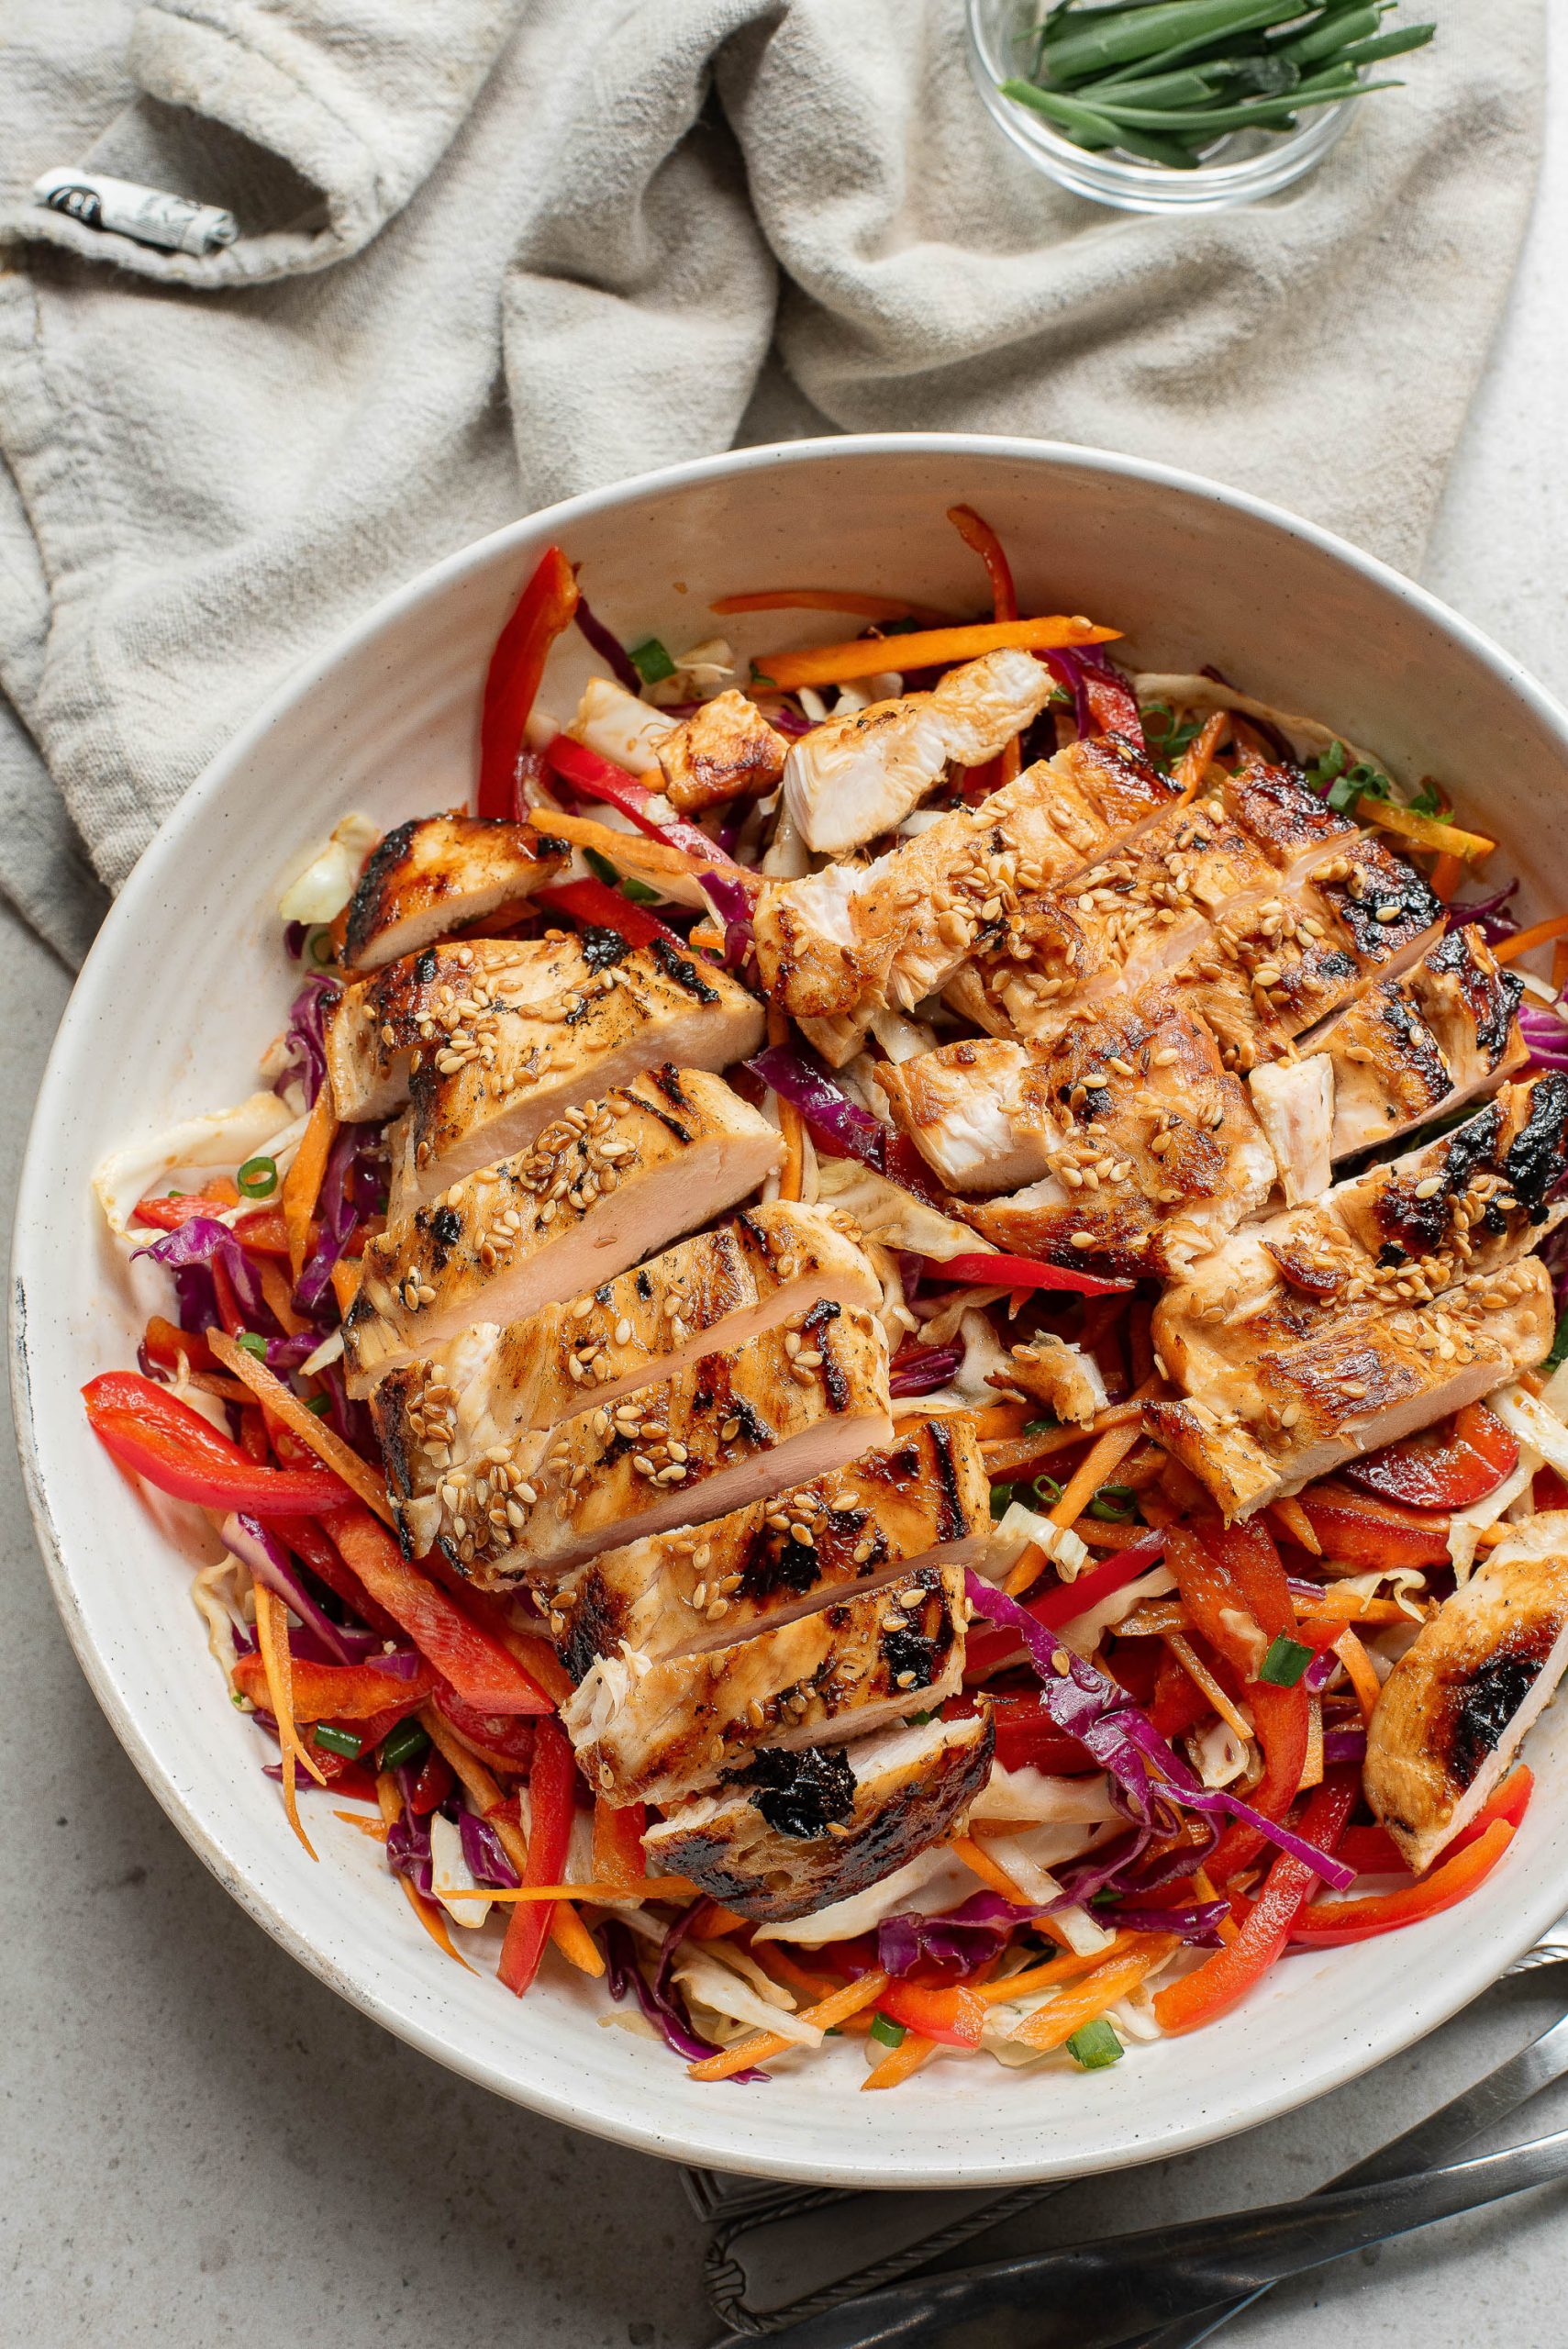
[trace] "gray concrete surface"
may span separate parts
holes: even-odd
[[[372,2349],[447,2341],[528,2343],[529,2349],[684,2349],[715,2335],[698,2281],[703,2236],[673,2170],[533,2119],[448,2076],[339,2003],[274,1948],[219,1891],[152,1802],[103,1723],[55,1619],[6,1436],[0,1436],[0,1745],[6,1756],[0,1840],[5,1921],[0,1936],[0,2343],[202,2349],[234,2339]],[[1426,573],[1430,584],[1568,695],[1567,318],[1559,291],[1568,235],[1568,137],[1558,137],[1507,325],[1464,442]],[[1227,2335],[1251,2349],[1422,2343],[1425,2349],[1558,2349],[1568,2337],[1568,2237],[1562,2195],[1548,2193],[1438,2230],[1286,2288]],[[1499,1987],[1462,2019],[1371,2078],[1266,2131],[1186,2160],[1070,2189],[1037,2216],[984,2239],[984,2254],[1305,2191],[1477,2075],[1540,2025],[1568,1991],[1568,1969]],[[31,1101],[68,980],[44,950],[0,911],[0,1197],[9,1203]],[[1568,2098],[1534,2110],[1530,2129],[1568,2122]],[[1568,71],[1558,58],[1555,117],[1568,131]]]

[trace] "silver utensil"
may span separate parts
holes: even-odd
[[[1516,2147],[1416,2175],[1324,2193],[1298,2202],[1106,2239],[1068,2250],[1027,2255],[887,2288],[773,2336],[791,2349],[935,2349],[943,2343],[976,2349],[1126,2349],[1155,2321],[1168,2322],[1255,2297],[1275,2281],[1520,2191],[1568,2177],[1568,2130]]]

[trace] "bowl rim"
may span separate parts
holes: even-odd
[[[509,544],[567,534],[574,525],[640,497],[797,463],[960,455],[1098,473],[1165,488],[1260,521],[1343,563],[1455,641],[1525,704],[1568,757],[1568,711],[1496,641],[1418,584],[1328,529],[1255,495],[1171,464],[1062,441],[981,433],[865,433],[760,445],[660,468],[555,503],[457,549],[376,600],[362,616],[286,675],[245,725],[212,759],[161,825],[117,897],[85,961],[53,1041],[29,1128],[17,1189],[8,1320],[12,1398],[25,1490],[58,1609],[84,1675],[121,1747],[188,1845],[236,1901],[293,1957],[360,2011],[450,2071],[553,2121],[644,2153],[740,2174],[846,2188],[997,2188],[1089,2176],[1110,2166],[1168,2158],[1275,2120],[1389,2060],[1466,2006],[1557,1920],[1562,1898],[1542,1892],[1520,1906],[1509,1929],[1459,1946],[1433,1986],[1416,1982],[1401,2016],[1367,2048],[1348,2042],[1289,2084],[1259,2086],[1240,2111],[1195,2104],[1190,2119],[1107,2149],[1103,2163],[994,2149],[957,2165],[897,2162],[882,2169],[872,2149],[849,2138],[837,2156],[830,2125],[811,2159],[757,2151],[754,2136],[722,2125],[731,2105],[716,2100],[708,2130],[645,2119],[646,2101],[629,2095],[627,2109],[590,2110],[442,2035],[410,2001],[337,1965],[290,1916],[286,1899],[259,1889],[231,1860],[139,1725],[135,1707],[86,1633],[43,1475],[27,1346],[28,1282],[48,1276],[29,1247],[46,1169],[78,1029],[87,1020],[85,981],[112,941],[154,909],[163,873],[179,860],[185,829],[217,801],[280,718],[394,621],[416,612]]]

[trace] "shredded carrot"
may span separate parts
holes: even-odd
[[[384,1483],[361,1456],[305,1405],[261,1361],[215,1327],[206,1334],[214,1354],[252,1394],[331,1470],[389,1527],[394,1521]]]
[[[1446,851],[1438,856],[1431,872],[1430,884],[1433,893],[1441,904],[1451,902],[1463,876],[1464,867],[1462,859]]]
[[[1059,2047],[1077,2031],[1123,1997],[1172,1955],[1180,1943],[1173,1933],[1140,1936],[1140,1947],[1100,1965],[1083,1981],[1021,2022],[1010,2036],[1013,2041],[1044,2052]]]
[[[832,1994],[838,1985],[831,1976],[804,1967],[783,1943],[763,1943],[753,1944],[751,1954],[754,1962],[783,1987],[804,1995],[808,2002],[814,2002]]]
[[[1179,804],[1190,801],[1203,786],[1211,763],[1231,726],[1233,714],[1227,710],[1216,710],[1206,721],[1200,733],[1181,755],[1172,774],[1172,781],[1178,786]]]
[[[1068,1981],[1126,1954],[1136,1947],[1140,1937],[1123,1931],[1109,1943],[1096,1952],[1064,1951],[1057,1957],[1013,1975],[994,1979],[978,1987],[975,1993],[986,2006],[1004,2003],[1062,1981]]]
[[[873,621],[918,620],[927,627],[944,628],[953,625],[951,614],[905,599],[837,589],[786,588],[723,596],[709,604],[709,610],[722,616],[773,610],[808,609],[846,613]]]
[[[399,1873],[397,1880],[425,1931],[442,1951],[470,1972],[475,1972],[453,1944],[445,1917],[437,1903],[427,1899],[408,1878]],[[377,1799],[382,1811],[383,1839],[403,1816],[403,1802],[393,1774],[383,1770],[376,1776]]]
[[[526,1833],[506,1810],[499,1785],[477,1757],[454,1737],[433,1706],[426,1704],[417,1710],[420,1723],[490,1824],[519,1876],[526,1875],[528,1849]],[[604,1955],[569,1901],[558,1898],[550,1920],[550,1938],[564,1957],[579,1970],[596,1977],[605,1972]]]
[[[593,1874],[596,1881],[627,1885],[646,1881],[647,1872],[640,1841],[646,1823],[646,1807],[639,1803],[625,1806],[612,1806],[600,1796],[595,1800],[593,1833]]]
[[[1322,1546],[1300,1501],[1292,1497],[1273,1502],[1271,1506],[1271,1511],[1282,1530],[1288,1538],[1315,1556],[1322,1556]]]
[[[301,1334],[312,1326],[294,1309],[291,1287],[274,1261],[263,1257],[255,1261],[255,1268],[265,1302],[278,1321],[285,1336],[293,1337]]]
[[[948,510],[948,518],[964,540],[984,561],[992,590],[994,619],[998,622],[1017,621],[1018,612],[1016,589],[1009,562],[997,533],[973,508],[961,504]],[[1021,738],[1015,734],[1004,747],[995,763],[995,785],[999,787],[1016,780],[1021,766]]]
[[[1381,1694],[1381,1683],[1369,1655],[1355,1632],[1347,1630],[1335,1643],[1334,1652],[1344,1666],[1365,1720],[1370,1722]]]
[[[1509,963],[1539,946],[1554,941],[1568,932],[1568,913],[1538,923],[1522,930],[1491,949],[1494,958],[1500,965]]]
[[[362,1256],[339,1258],[331,1266],[330,1279],[340,1317],[346,1319],[357,1297],[362,1274]]]
[[[1037,1436],[983,1442],[983,1453],[988,1475],[993,1481],[1009,1481],[1036,1464],[1080,1444],[1110,1428],[1141,1420],[1142,1401],[1130,1400],[1109,1407],[1087,1427],[1072,1426],[1043,1431]]]
[[[365,1836],[380,1843],[386,1842],[389,1831],[386,1821],[382,1819],[370,1819],[360,1813],[343,1809],[334,1810],[335,1817],[355,1828]]]
[[[291,1269],[297,1284],[308,1253],[310,1227],[338,1125],[330,1080],[323,1082],[295,1155],[283,1183],[280,1203],[288,1241]]]
[[[1192,1881],[1195,1893],[1201,1901],[1209,1902],[1217,1901],[1220,1896],[1205,1868],[1200,1865],[1193,1870]],[[1228,1943],[1239,1936],[1240,1927],[1233,1914],[1228,1913],[1217,1921],[1216,1929],[1223,1943]]]
[[[798,2043],[764,2030],[687,2067],[690,2077],[706,2081],[725,2079],[740,2070],[771,2060]],[[800,2013],[800,2020],[828,2031],[865,2008],[876,2005],[891,1978],[884,1970],[873,1969]]]
[[[1141,1437],[1141,1393],[1129,1398],[1118,1424],[1103,1428],[1073,1474],[1059,1498],[1049,1512],[1050,1522],[1064,1530],[1071,1527],[1103,1484]],[[1030,1547],[1012,1568],[1004,1587],[1009,1596],[1016,1596],[1030,1587],[1039,1575],[1040,1552]],[[993,1477],[999,1472],[988,1463]],[[1148,1382],[1151,1391],[1160,1381]]]
[[[1003,1401],[972,1412],[976,1437],[984,1440],[999,1440],[1011,1438],[1021,1434],[1029,1419],[1041,1416],[1040,1407],[1007,1401]]]
[[[880,2090],[896,2087],[920,2068],[936,2053],[938,2042],[909,2031],[896,2048],[892,2048],[875,2066],[867,2073],[861,2084],[862,2090]]]
[[[785,1153],[779,1178],[779,1199],[783,1202],[799,1202],[802,1197],[804,1174],[804,1121],[797,1107],[779,1094],[775,1097]],[[767,1010],[767,1034],[770,1047],[786,1046],[789,1041],[789,1021],[784,1011],[770,1001]]]
[[[963,662],[1001,649],[1038,651],[1111,641],[1121,632],[1095,626],[1079,617],[1053,616],[944,628],[901,636],[891,644],[884,639],[862,640],[756,657],[752,664],[758,685],[773,684],[783,692],[807,685],[851,682],[878,674],[895,664],[903,672]]]
[[[951,1838],[950,1847],[955,1855],[992,1889],[1018,1906],[1027,1908],[1033,1905],[1029,1897],[1004,1868],[970,1834]]]
[[[558,1708],[573,1695],[574,1685],[552,1646],[542,1637],[528,1633],[502,1619],[495,1622],[498,1637]]]
[[[719,1939],[746,1928],[749,1921],[717,1901],[708,1898],[702,1902],[688,1932],[690,1940],[700,1942]]]
[[[528,821],[540,832],[599,852],[624,868],[686,877],[712,869],[699,856],[646,835],[628,834],[587,818],[537,808],[528,810]],[[658,787],[662,788],[662,774],[653,770]],[[717,866],[722,859],[716,846],[712,865]]]
[[[257,1580],[253,1585],[258,1642],[266,1679],[269,1706],[277,1725],[282,1762],[284,1803],[290,1826],[312,1860],[317,1857],[299,1819],[296,1792],[296,1765],[302,1762],[308,1775],[323,1786],[327,1777],[299,1736],[293,1711],[291,1663],[284,1605],[269,1586]]]
[[[1304,1605],[1298,1610],[1298,1621],[1305,1626],[1336,1621],[1394,1624],[1413,1619],[1394,1600],[1371,1598],[1362,1594],[1336,1588],[1326,1589],[1320,1601]],[[1489,1538],[1499,1539],[1512,1528],[1485,1528],[1478,1539],[1485,1546]]]
[[[1244,1744],[1251,1743],[1254,1733],[1220,1685],[1207,1669],[1183,1632],[1179,1631],[1168,1631],[1162,1634],[1165,1645],[1218,1715]]]
[[[1389,801],[1377,800],[1362,795],[1356,803],[1356,813],[1362,821],[1388,830],[1417,846],[1467,862],[1480,862],[1495,851],[1496,841]]]
[[[627,1883],[612,1879],[505,1888],[486,1888],[488,1898],[504,1904],[525,1905],[546,1900],[579,1900],[606,1905],[628,1899],[691,1900],[700,1890],[687,1876],[674,1875],[662,1877],[646,1877]],[[460,1887],[443,1887],[453,1891],[455,1897],[470,1897]]]

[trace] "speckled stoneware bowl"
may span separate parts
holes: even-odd
[[[688,644],[708,632],[707,600],[728,590],[806,583],[894,590],[961,609],[981,600],[977,566],[943,516],[965,499],[996,524],[1015,560],[1024,609],[1084,611],[1122,628],[1137,665],[1186,671],[1209,661],[1263,698],[1328,718],[1405,769],[1446,776],[1521,871],[1527,914],[1568,898],[1568,718],[1499,651],[1420,591],[1352,549],[1259,502],[1159,466],[1029,440],[862,438],[745,451],[573,500],[453,556],[384,603],[284,688],[193,788],[127,885],[81,976],[44,1081],[23,1178],[15,1270],[14,1377],[36,1525],[68,1631],[112,1727],[183,1834],[239,1901],[302,1963],[411,2044],[527,2107],[648,2151],[728,2169],[839,2184],[934,2187],[1064,2177],[1177,2152],[1266,2121],[1385,2058],[1468,2001],[1568,1905],[1568,1720],[1550,1716],[1529,1743],[1541,1787],[1505,1870],[1469,1905],[1394,1937],[1286,1961],[1243,2008],[1207,2032],[1144,2047],[1095,2075],[940,2061],[895,2095],[864,2096],[858,2042],[783,2064],[766,2087],[697,2087],[664,2049],[603,2024],[604,1993],[552,1964],[526,2000],[452,1965],[424,1936],[373,1847],[307,1797],[322,1857],[314,1866],[291,1836],[252,1730],[234,1712],[206,1651],[178,1550],[86,1433],[77,1390],[89,1375],[133,1359],[136,1322],[88,1188],[107,1151],[246,1092],[292,988],[274,910],[280,887],[341,811],[358,806],[384,824],[466,798],[473,772],[481,685],[496,627],[543,546],[558,540],[578,562],[595,609],[621,634]],[[726,625],[744,651],[838,630],[841,622],[795,614]],[[589,662],[568,639],[544,699],[566,710]]]

